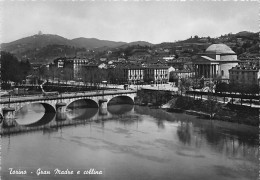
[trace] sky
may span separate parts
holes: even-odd
[[[39,1],[0,1],[0,41],[6,43],[25,37],[35,35],[40,31],[44,34],[56,34],[69,39],[81,37],[115,41],[131,42],[134,41],[147,41],[151,43],[172,42],[179,40],[183,40],[196,35],[200,37],[217,37],[221,35],[243,31],[259,32],[259,18],[258,14],[259,4],[257,1],[165,1],[71,1],[49,1]]]

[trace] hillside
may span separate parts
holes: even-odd
[[[75,54],[82,52],[86,52],[86,49],[84,48],[78,48],[73,46],[61,45],[55,44],[51,44],[44,47],[40,48],[36,50],[29,50],[22,52],[17,55],[18,59],[27,59],[31,62],[38,63],[43,63],[52,62],[53,60],[54,59],[58,57],[63,57],[67,56],[68,57],[73,57],[77,55]]]
[[[160,48],[164,49],[166,48],[171,49],[174,54],[178,53],[182,54],[183,53],[189,53],[190,55],[194,55],[198,53],[199,52],[204,52],[207,47],[212,44],[216,44],[221,43],[225,44],[232,48],[233,51],[240,57],[252,57],[259,56],[259,33],[250,32],[246,31],[242,31],[234,34],[231,33],[223,35],[220,36],[215,38],[209,37],[202,37],[194,36],[185,40],[178,41],[173,43],[171,42],[166,42],[159,44],[155,45],[154,48]]]
[[[71,43],[75,45],[77,47],[83,47],[87,49],[91,49],[105,47],[111,48],[120,46],[126,44],[125,42],[118,42],[105,40],[101,40],[94,38],[86,38],[80,37],[82,38],[76,38],[71,40]]]
[[[1,44],[1,49],[15,54],[24,52],[30,50],[43,48],[44,47],[53,44],[68,45],[72,45],[69,39],[56,35],[46,34],[42,34],[44,35],[35,35],[23,38],[9,43],[5,43]]]
[[[28,59],[32,62],[49,62],[53,59],[57,57],[74,56],[79,53],[82,54],[88,54],[88,50],[102,51],[106,51],[110,49],[119,48],[126,48],[130,46],[136,45],[145,46],[151,46],[152,44],[148,42],[143,41],[131,42],[132,43],[110,41],[106,40],[101,40],[94,38],[87,38],[81,37],[70,40],[63,37],[57,35],[47,34],[38,34],[32,36],[26,37],[9,43],[5,43],[1,44],[1,50],[9,52],[15,55],[20,59]]]
[[[157,52],[164,51],[164,49],[168,49],[170,54],[176,54],[182,56],[193,56],[199,52],[203,52],[210,44],[217,43],[223,43],[229,46],[241,57],[250,57],[259,56],[259,33],[243,31],[235,34],[226,34],[216,38],[206,37],[200,37],[196,36],[188,38],[188,39],[175,42],[163,42],[159,44],[154,44],[144,41],[138,41],[129,43],[104,40],[100,40],[95,38],[87,38],[81,37],[70,40],[57,35],[47,34],[40,34],[27,37],[8,43],[1,44],[1,50],[9,52],[18,57],[18,59],[28,59],[32,62],[43,62],[41,63],[51,62],[55,57],[74,56],[81,54],[88,56],[90,54],[91,57],[98,55],[98,57],[105,55],[108,50],[113,50],[115,56],[122,54],[131,55],[131,51],[134,49],[143,49],[140,47],[146,47],[152,52]]]
[[[32,62],[40,62],[44,63],[52,61],[54,58],[59,57],[70,56],[74,56],[79,52],[84,54],[87,53],[87,49],[102,48],[106,47],[107,49],[112,48],[126,44],[125,42],[118,42],[103,40],[92,38],[78,38],[70,40],[63,37],[57,35],[47,34],[39,34],[20,39],[9,43],[5,43],[1,44],[1,50],[9,52],[13,54],[19,58],[17,59],[28,59]]]
[[[144,41],[134,41],[136,42],[131,42],[120,46],[117,48],[121,48],[124,49],[131,46],[153,46],[154,44]]]

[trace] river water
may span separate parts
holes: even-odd
[[[173,113],[169,113],[159,109],[151,109],[146,107],[127,105],[117,105],[109,106],[107,111],[100,111],[96,108],[79,108],[67,110],[66,119],[61,120],[52,115],[42,117],[45,109],[39,105],[33,105],[19,111],[16,115],[17,121],[20,126],[14,130],[22,132],[9,134],[9,130],[3,130],[1,153],[1,174],[3,180],[30,179],[107,179],[115,180],[120,179],[140,179],[159,180],[168,179],[185,180],[196,179],[201,180],[256,179],[258,175],[258,128],[247,126],[217,121],[203,120],[190,115]]]

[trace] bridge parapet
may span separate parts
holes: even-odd
[[[89,99],[95,101],[98,107],[105,109],[107,108],[107,105],[111,99],[112,99],[119,96],[126,96],[130,97],[133,101],[136,96],[136,91],[128,90],[119,90],[117,91],[93,92],[89,93],[83,93],[65,94],[61,95],[63,96],[47,97],[40,96],[32,97],[23,97],[8,99],[1,99],[0,104],[0,111],[2,118],[4,118],[3,111],[4,108],[12,108],[14,109],[13,113],[13,117],[14,117],[16,112],[20,110],[23,107],[33,103],[42,104],[44,107],[46,112],[59,113],[60,113],[60,115],[64,114],[66,109],[68,105],[75,101],[83,99],[84,100]],[[62,106],[58,106],[61,101],[63,104]],[[106,99],[106,102],[104,102],[100,103],[102,100]]]

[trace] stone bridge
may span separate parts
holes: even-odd
[[[107,105],[114,103],[133,103],[136,96],[136,91],[130,90],[115,90],[111,91],[107,91],[85,92],[70,93],[58,94],[51,94],[43,96],[44,95],[25,97],[2,98],[0,102],[0,113],[1,119],[4,119],[4,123],[8,125],[12,124],[15,117],[15,113],[25,106],[36,103],[37,104],[42,104],[45,109],[45,113],[56,113],[57,118],[64,118],[64,114],[68,106],[77,101],[81,100],[85,101],[93,107],[99,107],[102,112],[106,113]]]

